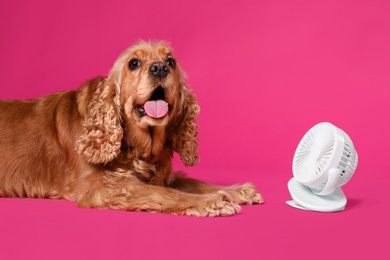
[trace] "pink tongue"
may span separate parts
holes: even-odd
[[[168,103],[167,103],[163,100],[152,100],[154,101],[149,101],[144,104],[144,109],[147,115],[154,118],[161,118],[165,116],[168,112]]]

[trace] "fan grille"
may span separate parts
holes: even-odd
[[[294,156],[293,167],[293,172],[296,179],[303,183],[309,182],[319,178],[319,174],[328,166],[335,151],[335,131],[333,125],[326,123],[322,123],[315,126],[307,132],[299,144]]]
[[[342,170],[342,180],[340,184],[340,186],[344,185],[345,183],[349,181],[355,171],[357,167],[358,161],[358,155],[353,145],[352,141],[347,134],[343,132],[344,140],[345,138],[343,153],[340,161],[337,167]]]

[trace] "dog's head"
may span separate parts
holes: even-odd
[[[141,128],[166,125],[175,114],[179,104],[181,91],[185,91],[184,75],[179,66],[173,54],[172,50],[167,43],[162,42],[154,43],[149,43],[141,42],[127,49],[119,58],[114,65],[108,80],[114,81],[120,97],[120,102],[125,119],[135,124]]]
[[[137,138],[136,132],[143,132],[156,128],[163,129],[165,139],[163,143],[178,152],[183,162],[187,165],[193,165],[198,161],[197,150],[197,126],[195,120],[199,110],[195,97],[187,86],[184,75],[176,59],[170,46],[164,42],[140,42],[124,51],[116,61],[107,79],[97,88],[84,121],[85,133],[76,145],[76,150],[80,153],[84,154],[87,160],[92,163],[106,163],[114,159],[121,152],[122,139],[124,135],[128,141],[133,144],[132,139]]]

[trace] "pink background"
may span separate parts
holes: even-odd
[[[197,166],[186,170],[190,176],[218,184],[253,182],[265,196],[266,204],[259,206],[244,206],[240,215],[222,218],[200,218],[144,213],[93,210],[76,208],[75,203],[66,201],[19,199],[0,199],[0,259],[270,259],[389,259],[388,239],[390,228],[388,202],[390,182],[388,163],[390,120],[390,6],[389,1],[214,1],[208,0],[186,1],[173,0],[155,1],[18,1],[0,1],[0,99],[23,99],[39,97],[61,90],[77,88],[87,79],[99,75],[106,75],[116,58],[125,48],[139,39],[164,39],[170,41],[202,108],[199,118],[201,163]],[[286,184],[292,176],[291,161],[297,144],[309,127],[323,121],[332,122],[350,135],[359,154],[359,165],[354,177],[343,189],[349,199],[345,212],[328,214],[302,211],[288,207],[284,202],[290,198]],[[185,168],[176,160],[175,169]]]

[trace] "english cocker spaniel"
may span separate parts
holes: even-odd
[[[0,197],[52,198],[74,200],[81,207],[159,212],[185,215],[204,216],[219,216],[232,215],[240,211],[240,204],[263,203],[262,197],[251,183],[226,187],[212,185],[172,172],[172,163],[173,153],[177,152],[186,166],[193,166],[198,162],[197,145],[198,147],[196,117],[199,111],[195,96],[187,86],[183,73],[168,44],[164,42],[139,42],[122,53],[107,77],[98,77],[88,81],[77,90],[60,92],[42,98],[23,101],[0,101]]]

